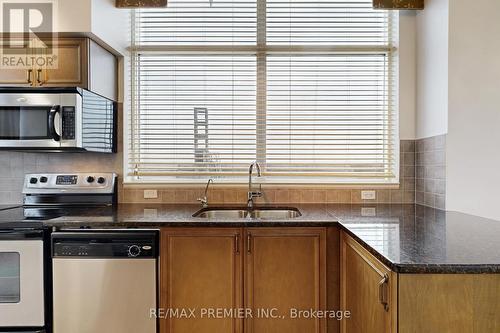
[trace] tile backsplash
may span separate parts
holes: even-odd
[[[24,174],[32,172],[60,172],[77,171],[84,172],[88,171],[115,172],[122,175],[122,152],[113,155],[88,153],[60,154],[30,153],[13,152],[0,152],[0,204],[17,204],[22,202],[21,190]],[[416,194],[416,169],[415,165],[417,144],[412,140],[402,140],[401,144],[400,165],[400,176],[401,184],[399,189],[374,189],[376,196],[376,200],[361,200],[361,189],[351,188],[334,189],[315,187],[295,187],[263,186],[264,197],[256,201],[263,203],[291,204],[298,203],[414,203]],[[120,186],[119,198],[120,202],[129,203],[139,202],[144,203],[195,203],[197,198],[202,195],[204,186],[192,188],[183,188],[158,187],[158,199],[144,199],[144,188],[136,185],[124,187]],[[246,202],[247,187],[223,187],[219,185],[211,188],[209,198],[211,204],[241,204]]]
[[[440,209],[446,209],[445,197],[446,193],[446,135],[441,135],[418,140],[416,142],[416,203],[422,205]]]

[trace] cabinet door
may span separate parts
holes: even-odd
[[[242,295],[243,291],[242,280],[241,229],[195,229],[163,229],[161,233],[160,274],[160,308],[167,312],[160,320],[161,333],[237,333],[242,332],[242,320],[231,314],[210,314],[206,311],[214,311],[218,309],[227,310],[242,308]],[[181,311],[186,310],[188,315],[190,309],[195,311],[195,316],[190,318],[183,318]],[[178,315],[168,312],[178,310]]]
[[[302,310],[310,309],[324,310],[326,294],[326,262],[325,258],[326,246],[326,230],[322,228],[252,228],[247,230],[245,249],[246,253],[245,281],[246,308],[251,309],[253,316],[245,321],[245,332],[252,333],[314,333],[325,332],[326,324],[324,319],[304,318],[292,318],[293,309]],[[281,317],[275,319],[276,314]]]
[[[0,69],[0,86],[30,86],[34,85],[34,77],[33,68],[31,62],[31,50],[27,48],[10,47],[10,40],[0,39],[2,50],[2,59],[3,63]]]
[[[47,46],[51,46],[57,49],[57,63],[54,68],[48,67],[37,67],[34,74],[36,83],[40,86],[57,87],[62,87],[75,86],[84,88],[88,88],[88,72],[87,68],[88,56],[88,39],[84,38],[60,38],[53,40],[44,40]]]
[[[341,310],[351,311],[351,318],[341,321],[341,333],[396,333],[397,303],[397,276],[375,258],[352,238],[343,232],[341,242]]]

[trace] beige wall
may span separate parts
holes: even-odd
[[[399,35],[400,35],[398,48],[399,56],[399,113],[400,135],[400,140],[412,140],[416,138],[416,95],[417,91],[416,86],[416,73],[417,69],[416,54],[417,41],[416,26],[416,11],[401,11],[399,23],[400,30]]]
[[[91,7],[90,5],[92,0],[56,0],[57,6],[57,18],[55,22],[55,28],[56,32],[91,32],[91,23],[90,19],[91,13]]]
[[[500,162],[499,144],[500,140],[500,64],[498,55],[500,51],[500,2],[496,0],[426,0],[426,9],[417,14],[417,95],[416,138],[426,138],[446,133],[446,205],[447,209],[496,219],[500,219],[500,211],[498,207],[500,180],[499,166]],[[419,186],[417,181],[417,195]]]
[[[500,187],[500,29],[500,0],[451,0],[450,4],[449,69],[449,128],[447,140],[447,205],[449,209],[500,220],[500,195],[497,191]]]
[[[425,4],[426,8],[424,10],[417,13],[416,27],[417,27],[417,91],[416,134],[416,139],[431,137],[447,133],[448,127],[448,10],[448,0],[427,0]]]

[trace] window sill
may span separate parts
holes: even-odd
[[[352,179],[347,178],[323,179],[266,179],[266,177],[258,177],[254,176],[253,181],[254,184],[261,184],[267,187],[294,188],[311,188],[346,189],[399,189],[400,184],[398,180],[376,179]],[[208,179],[180,179],[166,178],[162,179],[157,177],[142,177],[138,179],[134,177],[125,177],[124,182],[124,187],[130,187],[181,188],[179,187],[190,188],[204,186]],[[230,179],[221,179],[213,177],[214,181],[213,186],[234,187],[244,187],[248,186],[248,178]]]

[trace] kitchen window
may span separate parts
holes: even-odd
[[[244,182],[251,162],[258,161],[263,169],[264,183],[396,183],[398,176],[398,148],[396,90],[396,58],[397,20],[391,12],[372,9],[372,0],[320,0],[302,1],[280,0],[171,0],[165,9],[139,9],[132,12],[132,95],[127,154],[128,181],[204,182],[209,177],[215,177],[222,181],[238,183]]]

